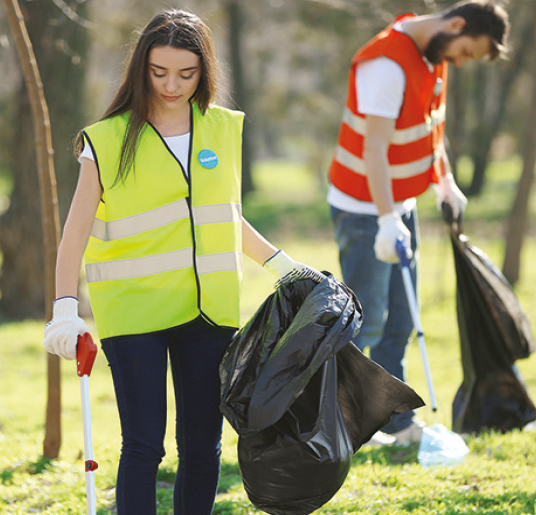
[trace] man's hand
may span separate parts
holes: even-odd
[[[378,260],[393,264],[400,262],[396,250],[396,242],[398,237],[401,237],[407,249],[411,249],[411,233],[402,221],[400,215],[396,212],[392,212],[378,217],[378,223],[379,229],[376,236],[374,247],[375,255]]]
[[[441,210],[443,202],[447,203],[451,207],[454,220],[457,220],[463,213],[467,204],[467,199],[458,187],[451,172],[439,177],[439,181],[436,188],[438,209]]]

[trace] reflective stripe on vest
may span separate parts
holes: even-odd
[[[191,247],[166,253],[145,257],[87,264],[86,269],[87,283],[136,278],[193,267],[193,250]],[[204,274],[231,271],[238,271],[243,269],[242,260],[242,254],[229,252],[227,253],[219,253],[201,256],[197,256],[196,261],[198,274]]]
[[[95,218],[91,232],[92,236],[102,241],[111,241],[142,233],[188,217],[190,213],[185,198],[181,200],[149,211],[109,222]],[[222,204],[218,205],[198,206],[193,207],[194,221],[196,225],[230,222],[238,222],[241,218],[241,206],[237,204]]]
[[[444,104],[438,109],[432,111],[430,118],[426,122],[409,128],[401,129],[396,129],[390,144],[403,145],[416,141],[432,134],[433,128],[445,122],[445,115],[446,109]],[[354,114],[346,107],[343,113],[342,122],[346,124],[355,132],[364,137],[366,128],[366,119]]]
[[[393,179],[403,179],[412,177],[418,174],[426,172],[430,167],[433,164],[434,158],[433,156],[428,156],[423,159],[406,164],[400,165],[390,165],[390,177]],[[367,176],[367,174],[364,161],[346,150],[339,145],[336,149],[335,158],[337,161],[354,172]]]
[[[193,267],[193,248],[188,248],[147,257],[91,263],[86,266],[87,283],[103,281],[133,278],[162,273],[184,268]],[[186,199],[157,208],[153,210],[110,222],[105,222],[99,218],[95,219],[91,235],[102,241],[110,241],[142,233],[188,217],[189,213]],[[241,206],[237,204],[222,204],[218,205],[198,206],[193,207],[194,225],[201,225],[231,222],[237,222],[241,220]],[[198,273],[202,274],[238,270],[242,270],[242,257],[240,253],[229,252],[198,256],[196,261]]]

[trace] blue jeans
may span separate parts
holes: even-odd
[[[164,446],[167,409],[167,372],[169,355],[175,393],[176,417],[176,438],[179,460],[174,490],[174,515],[208,515],[212,512],[219,479],[223,419],[219,410],[220,398],[219,365],[224,353],[235,333],[235,329],[215,327],[199,318],[190,323],[163,331],[139,335],[114,337],[103,340],[102,347],[111,368],[122,430],[122,446],[117,480],[116,499],[118,515],[156,515],[156,481],[158,467],[165,453]]]
[[[344,282],[355,292],[363,307],[363,324],[354,342],[360,349],[370,348],[370,357],[394,376],[405,381],[405,351],[413,329],[413,325],[399,265],[386,263],[376,259],[373,246],[378,228],[377,223],[377,216],[350,213],[331,207],[331,213],[335,228],[335,237],[338,244],[341,269]],[[418,221],[415,208],[401,219],[411,232],[411,246],[414,256],[410,265],[410,271],[415,289],[417,275],[416,258]],[[410,411],[402,414],[395,414],[390,421],[382,430],[388,433],[398,432],[410,425],[414,412]]]

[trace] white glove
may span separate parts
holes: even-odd
[[[72,360],[76,358],[76,352],[78,336],[90,331],[84,322],[78,315],[78,300],[73,297],[64,297],[54,301],[53,312],[53,319],[45,326],[43,346],[49,353],[58,355],[62,358]]]
[[[411,249],[411,233],[402,221],[400,216],[396,211],[380,216],[378,220],[379,229],[376,235],[374,246],[376,258],[381,261],[394,264],[399,262],[399,258],[396,249],[396,242],[398,237],[402,237],[404,243],[407,249]]]
[[[320,283],[325,277],[322,273],[300,262],[295,261],[286,254],[283,250],[279,250],[263,264],[264,268],[273,274],[279,282],[283,282],[287,279],[298,278],[310,278]]]
[[[443,202],[447,203],[451,207],[454,220],[457,220],[463,213],[467,204],[467,199],[457,185],[452,174],[448,173],[439,177],[439,181],[436,187],[437,199],[437,208],[441,211]]]

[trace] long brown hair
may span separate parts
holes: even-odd
[[[141,32],[128,62],[124,79],[113,100],[101,119],[102,120],[130,111],[130,116],[121,151],[118,173],[115,184],[125,179],[134,163],[134,157],[139,137],[148,121],[150,104],[149,99],[151,92],[149,77],[148,61],[150,50],[158,46],[170,46],[174,48],[188,50],[200,57],[201,71],[199,84],[191,100],[196,102],[203,115],[217,94],[217,84],[218,64],[209,29],[200,18],[193,14],[182,10],[167,10],[156,15]]]

